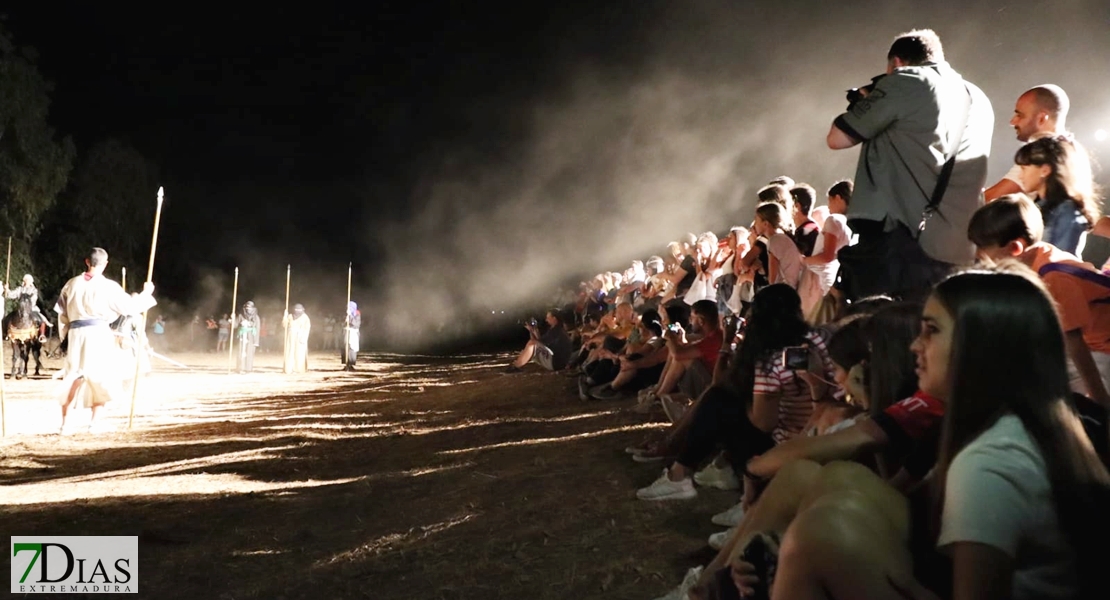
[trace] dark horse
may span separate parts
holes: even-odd
[[[36,364],[35,375],[40,376],[42,343],[46,330],[46,323],[44,318],[34,310],[32,297],[28,295],[23,295],[19,299],[14,310],[4,318],[4,329],[7,339],[11,342],[12,356],[12,379],[21,379],[27,377],[28,361],[33,355]]]

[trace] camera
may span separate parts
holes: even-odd
[[[783,362],[787,370],[807,370],[809,366],[810,351],[809,346],[795,346],[784,348],[783,353]]]
[[[869,95],[874,91],[875,87],[879,80],[886,76],[884,73],[871,78],[871,83],[862,87],[849,89],[846,94],[846,98],[850,106],[861,100]]]
[[[533,317],[528,322],[531,327],[535,327],[539,324],[537,319]]]

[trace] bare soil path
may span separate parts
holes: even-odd
[[[143,380],[134,430],[126,431],[127,406],[114,406],[110,418],[121,430],[109,434],[56,436],[58,412],[50,379],[6,381],[9,435],[0,440],[0,535],[140,535],[140,598],[189,599],[372,598],[376,599],[605,598],[651,599],[674,587],[686,569],[707,558],[704,538],[715,530],[708,517],[736,501],[735,493],[703,490],[696,501],[658,504],[636,500],[633,491],[657,478],[660,465],[635,465],[622,450],[663,425],[622,410],[628,403],[582,403],[575,398],[572,378],[535,371],[503,376],[504,356],[425,357],[375,354],[362,356],[358,373],[342,373],[335,357],[313,357],[313,373],[291,377],[279,373],[280,355],[262,355],[254,375],[227,375],[225,358],[209,354],[174,355],[192,370],[164,367]]]

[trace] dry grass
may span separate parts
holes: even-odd
[[[708,518],[734,501],[736,494],[708,491],[692,502],[659,504],[636,501],[633,491],[658,476],[659,465],[636,465],[621,451],[654,426],[615,403],[580,403],[569,378],[536,372],[502,376],[503,357],[475,356],[445,359],[374,354],[358,374],[341,374],[334,358],[313,361],[322,371],[288,378],[275,372],[279,356],[262,356],[261,372],[246,377],[222,374],[222,361],[208,354],[174,357],[197,369],[161,371],[143,381],[139,418],[133,431],[62,438],[39,433],[57,428],[50,381],[7,382],[10,434],[0,444],[0,531],[18,535],[140,535],[140,597],[242,599],[312,598],[654,598],[677,583],[685,569],[708,557],[703,539],[715,530]],[[126,428],[126,407],[115,407],[114,421]]]

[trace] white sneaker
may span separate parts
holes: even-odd
[[[666,468],[664,469],[661,477],[647,487],[639,489],[636,494],[639,499],[653,501],[693,499],[697,494],[690,477],[677,482],[671,481],[668,476]]]
[[[727,530],[710,535],[708,539],[708,545],[715,550],[721,550],[738,528],[734,527]]]
[[[741,485],[731,466],[719,467],[714,463],[711,463],[703,469],[694,474],[694,478],[695,482],[702,486],[715,488],[723,490],[736,490],[740,489]]]
[[[711,520],[713,524],[726,527],[735,527],[739,525],[743,519],[744,513],[742,501],[724,512],[714,515]]]
[[[696,584],[704,568],[699,566],[688,570],[681,584],[665,595],[655,600],[686,600],[688,591]]]

